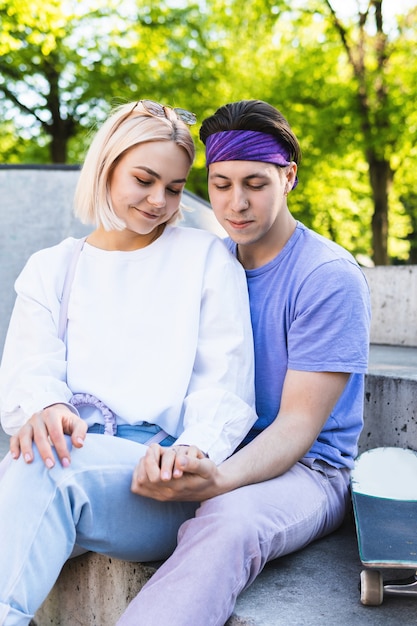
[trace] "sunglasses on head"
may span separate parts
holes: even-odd
[[[151,100],[141,100],[136,104],[140,103],[147,112],[152,115],[158,117],[166,117],[166,109],[168,108],[174,111],[178,118],[186,124],[190,126],[196,123],[197,119],[195,114],[182,108],[172,107],[155,102]]]

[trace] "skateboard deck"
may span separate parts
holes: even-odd
[[[356,459],[351,478],[352,498],[360,560],[367,569],[361,571],[361,603],[369,605],[378,605],[382,603],[384,595],[417,595],[417,579],[416,575],[403,581],[384,582],[382,574],[379,570],[384,568],[417,570],[417,453],[408,449],[389,447],[370,449],[363,453]]]

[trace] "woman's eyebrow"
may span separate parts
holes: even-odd
[[[153,176],[159,180],[161,180],[161,175],[156,172],[147,166],[137,165],[133,168],[142,170],[146,172],[150,175]],[[184,179],[176,179],[171,181],[171,183],[184,183],[186,182],[186,178],[182,178]]]

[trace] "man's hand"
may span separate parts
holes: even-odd
[[[194,446],[174,446],[170,448],[165,448],[153,443],[145,455],[140,460],[133,473],[131,489],[133,493],[161,501],[201,501],[216,495],[216,486],[219,473],[217,466],[198,449]]]
[[[10,442],[10,450],[12,457],[16,459],[22,454],[26,463],[31,463],[33,459],[33,443],[34,441],[45,464],[50,470],[56,463],[52,451],[53,445],[63,467],[68,467],[70,463],[70,455],[64,435],[71,435],[72,444],[78,448],[82,447],[87,429],[87,424],[64,404],[54,404],[34,414],[16,435],[12,436]]]

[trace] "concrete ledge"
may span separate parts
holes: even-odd
[[[35,616],[34,622],[38,626],[109,626],[114,625],[129,603],[138,593],[142,587],[156,570],[156,565],[125,562],[94,553],[88,553],[68,561],[62,570],[57,583]]]
[[[336,624],[342,626],[373,626],[380,624],[387,626],[410,625],[416,623],[416,598],[386,598],[380,607],[366,607],[361,605],[358,585],[362,566],[359,559],[355,531],[352,519],[349,515],[341,528],[331,535],[315,542],[300,551],[280,558],[267,564],[264,570],[250,587],[238,598],[233,618],[227,622],[227,626],[236,626],[241,623],[247,626],[332,626]],[[398,571],[387,570],[383,578],[390,579],[398,578]],[[405,577],[411,573],[403,570],[401,576]]]
[[[416,606],[415,598],[386,598],[380,607],[365,607],[361,605],[358,586],[361,568],[352,518],[350,514],[340,529],[331,535],[315,542],[304,549],[269,563],[251,586],[238,597],[234,613],[224,626],[308,626],[322,624],[336,624],[354,626],[373,626],[380,624],[391,626],[415,624]],[[114,626],[120,610],[126,603],[123,595],[127,587],[115,583],[114,575],[118,572],[120,562],[95,555],[85,555],[76,559],[79,574],[87,562],[95,581],[92,595],[87,599],[73,583],[74,593],[67,599],[53,590],[54,602],[58,605],[59,619],[45,611],[46,604],[36,615],[36,626]],[[152,571],[145,565],[124,564],[130,574],[142,579],[129,588],[129,595],[135,588],[140,589]],[[398,572],[386,570],[383,576],[388,579],[398,578]],[[110,592],[117,603],[117,608],[110,607],[106,599]],[[61,576],[76,573],[67,563]],[[142,624],[138,615],[138,626],[170,626],[167,624]],[[77,580],[79,588],[85,584],[85,571],[82,579]],[[114,589],[110,590],[105,578],[111,578]],[[402,577],[410,576],[410,571],[402,571]],[[51,594],[47,602],[53,601]]]
[[[371,345],[369,371],[366,377],[365,383],[364,426],[359,442],[359,448],[360,452],[373,447],[390,445],[417,449],[417,348],[394,346],[385,346]]]

